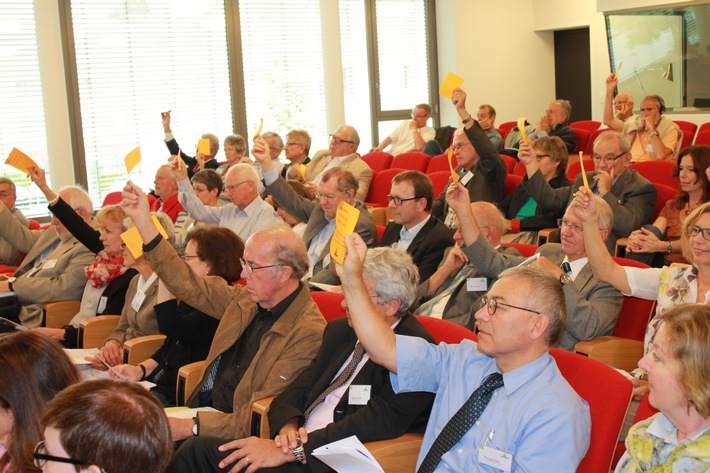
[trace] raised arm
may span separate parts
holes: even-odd
[[[395,334],[380,315],[376,311],[362,276],[363,266],[367,250],[366,245],[358,234],[345,236],[346,252],[343,265],[337,264],[336,270],[342,282],[343,292],[349,307],[348,311],[355,331],[359,339],[372,360],[395,374],[397,370]]]
[[[618,83],[618,79],[615,73],[611,73],[606,80],[606,91],[604,105],[603,122],[610,128],[616,131],[622,131],[624,127],[624,123],[616,118],[614,111],[614,107],[613,103],[615,90]]]
[[[582,221],[584,241],[587,255],[594,276],[599,280],[609,284],[625,294],[631,294],[631,289],[624,269],[613,260],[600,234],[598,226],[598,210],[592,197],[585,188],[580,188],[577,192],[571,206],[575,214]]]

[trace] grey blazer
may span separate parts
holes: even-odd
[[[603,198],[611,207],[614,217],[614,224],[606,242],[611,254],[614,254],[617,239],[629,236],[631,232],[640,228],[651,221],[657,198],[657,192],[653,184],[634,170],[628,168],[614,182],[610,191]],[[573,198],[572,194],[583,185],[582,174],[578,175],[572,186],[554,189],[545,180],[541,172],[537,171],[530,179],[524,177],[521,184],[536,201],[540,207],[566,209]],[[590,185],[593,189],[593,178],[597,172],[586,172]]]
[[[572,284],[566,284],[563,288],[566,303],[567,319],[564,332],[557,346],[566,350],[572,350],[577,342],[612,333],[620,311],[623,300],[623,296],[619,291],[605,283],[599,281],[593,276],[589,263],[582,268]],[[483,237],[479,237],[472,245],[461,248],[483,276],[495,278],[504,270],[517,265],[524,261],[523,257],[505,255],[495,251]],[[538,252],[559,266],[565,257],[560,245],[556,243],[542,245]]]

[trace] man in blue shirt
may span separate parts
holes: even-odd
[[[347,254],[343,266],[338,266],[353,325],[358,336],[373,360],[389,369],[394,392],[429,391],[436,395],[417,463],[419,467],[444,427],[488,376],[493,373],[502,373],[503,386],[495,390],[480,416],[455,444],[441,456],[433,471],[495,472],[566,472],[575,471],[588,449],[591,424],[588,406],[578,396],[562,376],[548,350],[561,334],[565,321],[565,310],[561,283],[538,269],[528,267],[512,268],[504,272],[482,301],[482,307],[475,315],[480,328],[478,344],[465,340],[459,345],[434,345],[392,333],[377,317],[362,278],[362,264],[367,250],[358,235],[346,236]]]

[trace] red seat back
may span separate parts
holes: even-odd
[[[505,195],[506,197],[511,194],[515,191],[522,181],[523,177],[518,175],[510,173],[506,175],[505,184]]]
[[[577,152],[581,151],[584,152],[586,151],[591,135],[591,133],[585,129],[577,129],[573,128],[576,136],[577,142]]]
[[[527,174],[527,171],[525,165],[521,162],[517,162],[515,167],[513,171],[513,174],[523,177]]]
[[[29,229],[32,230],[38,230],[41,228],[41,224],[37,221],[33,219],[28,219],[29,225]]]
[[[406,170],[405,169],[397,168],[390,168],[377,172],[373,170],[373,177],[366,200],[367,205],[378,207],[386,207],[388,204],[387,196],[390,192],[393,178],[398,174]]]
[[[506,169],[508,174],[512,174],[516,165],[519,161],[511,156],[503,154],[500,154],[500,156],[503,160],[506,166]]]
[[[408,170],[415,170],[423,172],[426,172],[429,163],[431,159],[430,156],[419,151],[412,151],[408,152],[402,153],[394,157],[391,166],[393,168],[400,168]]]
[[[429,174],[434,172],[443,171],[449,171],[448,157],[446,153],[444,153],[431,158],[428,164],[426,173]],[[452,164],[453,168],[457,168],[457,159],[455,153],[452,157]]]
[[[695,145],[710,145],[710,128],[707,129],[699,132],[698,132],[697,136],[695,140]]]
[[[417,319],[432,336],[437,344],[444,342],[450,344],[458,344],[464,339],[468,339],[477,342],[478,338],[472,331],[464,327],[449,321],[428,316],[416,315]]]
[[[451,177],[450,171],[447,170],[443,171],[432,172],[427,174],[431,181],[433,185],[435,199],[442,192],[445,190],[448,184]]]
[[[612,368],[596,360],[559,349],[551,348],[550,353],[554,358],[561,373],[577,394],[589,404],[591,419],[591,432],[589,448],[576,473],[596,473],[609,471],[617,441],[632,395],[632,383],[622,375]]]
[[[385,231],[386,227],[387,226],[380,225],[376,225],[377,241],[379,242],[381,241]]]
[[[373,171],[379,171],[390,168],[392,163],[393,157],[391,154],[383,151],[374,151],[369,153],[364,154],[361,159],[366,162]]]
[[[602,124],[601,122],[594,120],[581,120],[574,122],[570,123],[570,127],[574,129],[581,129],[587,131],[591,133],[599,129]],[[585,149],[579,148],[583,151]]]
[[[122,193],[118,191],[114,191],[116,192],[110,192],[106,195],[102,204],[102,207],[105,207],[109,205],[116,205],[121,203],[122,199]]]
[[[676,165],[676,161],[645,161],[643,162],[630,163],[629,168],[635,170],[644,177],[655,184],[662,184],[673,188],[674,189],[679,189],[679,181],[678,177],[673,175]]]
[[[527,258],[535,254],[539,248],[537,245],[521,243],[514,243],[503,243],[500,245],[504,246],[516,248],[520,253],[523,256]]]
[[[621,310],[612,334],[615,336],[634,340],[643,341],[648,324],[655,307],[655,301],[643,299],[631,296],[624,296]],[[630,259],[618,257],[612,257],[616,262],[623,266],[646,268],[650,268],[646,264]]]
[[[581,165],[579,161],[575,161],[567,166],[566,175],[570,181],[574,182],[577,176],[581,171]],[[592,159],[584,159],[585,171],[589,172],[594,170],[594,163]]]
[[[341,293],[330,292],[324,291],[316,291],[309,293],[318,306],[319,309],[325,320],[329,322],[337,318],[345,317],[346,315],[345,311],[342,307],[342,302],[345,296]]]
[[[511,121],[509,122],[504,122],[499,125],[498,130],[503,130],[506,134],[507,135],[510,131],[510,130],[516,126],[517,126],[517,122],[515,121]]]
[[[657,192],[657,198],[652,220],[656,219],[664,207],[666,202],[674,198],[678,191],[674,188],[661,184],[653,183],[656,188]]]
[[[593,154],[593,146],[594,142],[600,134],[605,133],[603,132],[614,131],[607,128],[602,128],[604,129],[599,129],[595,131],[591,132],[589,140],[587,146],[584,150],[578,148],[578,151],[584,151],[584,154],[590,156]]]

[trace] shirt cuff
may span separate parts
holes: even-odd
[[[278,179],[279,175],[279,174],[275,167],[270,171],[266,172],[262,172],[263,177],[264,181],[267,186],[272,184]]]
[[[174,139],[172,132],[168,133],[165,133],[164,141],[168,142]]]
[[[520,222],[522,222],[518,219],[511,219],[511,233],[517,233],[521,231],[520,228]]]

